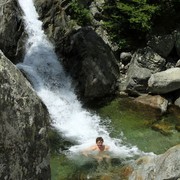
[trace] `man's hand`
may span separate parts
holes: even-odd
[[[88,157],[88,153],[87,152],[83,152],[82,154],[87,157]]]

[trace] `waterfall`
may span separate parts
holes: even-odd
[[[52,125],[67,139],[73,141],[76,145],[70,147],[69,151],[72,153],[77,153],[84,148],[89,146],[95,144],[96,137],[101,136],[104,138],[104,143],[110,146],[112,153],[117,155],[123,158],[132,156],[140,153],[137,147],[124,145],[123,141],[121,139],[111,138],[108,130],[102,122],[106,120],[102,120],[98,115],[94,114],[83,108],[81,102],[79,102],[75,93],[71,85],[71,78],[66,75],[60,62],[54,51],[54,47],[48,40],[42,28],[42,22],[38,20],[38,15],[36,11],[32,0],[18,0],[21,7],[24,13],[24,20],[26,31],[28,35],[28,39],[26,45],[26,52],[23,63],[16,64],[18,68],[25,72],[28,78],[32,83],[34,88],[38,95],[46,105],[50,114],[52,121]]]

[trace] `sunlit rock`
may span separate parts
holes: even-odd
[[[151,75],[150,79],[148,80],[148,84],[149,90],[151,93],[162,94],[168,93],[176,90],[180,89],[180,68],[172,68],[165,71],[159,72],[156,73]]]
[[[155,156],[148,156],[142,157],[134,162],[134,164],[132,164],[133,169],[134,169],[132,173],[129,177],[129,180],[135,180],[139,179],[144,180],[152,180],[157,179],[161,180],[166,179],[176,179],[180,178],[180,145],[178,145],[171,148],[163,154]]]
[[[49,122],[49,116],[47,110],[45,106],[37,96],[35,92],[32,88],[30,84],[24,77],[20,72],[0,51],[0,179],[4,179],[23,180],[27,179],[30,180],[41,179],[46,180],[50,179],[49,155],[49,149],[47,141],[47,129]]]

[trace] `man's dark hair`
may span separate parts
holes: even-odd
[[[105,142],[104,141],[102,137],[97,137],[96,139],[96,143],[99,141]]]

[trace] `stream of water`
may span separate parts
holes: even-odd
[[[47,38],[42,28],[42,22],[38,20],[38,15],[35,8],[32,0],[18,0],[24,14],[23,17],[25,25],[25,29],[28,35],[26,46],[26,52],[24,58],[23,63],[17,64],[17,67],[23,71],[31,82],[35,90],[47,107],[54,126],[64,138],[75,143],[69,149],[69,153],[71,157],[91,145],[95,144],[95,140],[97,136],[102,136],[106,144],[110,145],[110,150],[113,155],[120,158],[129,158],[134,156],[144,154],[135,146],[127,145],[122,139],[118,138],[111,138],[109,130],[105,124],[108,123],[105,119],[102,119],[97,115],[83,108],[81,102],[77,98],[71,85],[71,78],[66,75],[60,62],[54,51],[54,48]]]

